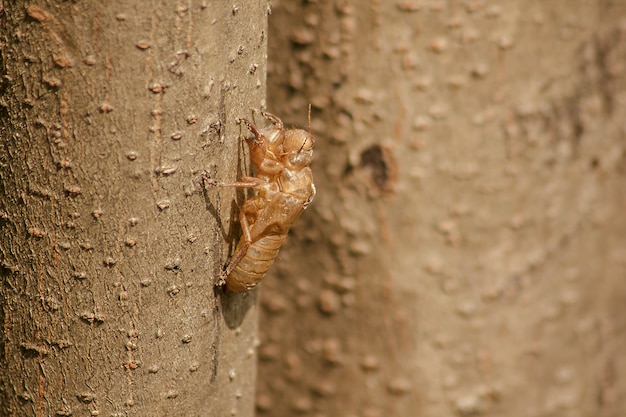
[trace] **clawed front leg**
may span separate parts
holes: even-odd
[[[240,118],[236,119],[237,124],[238,123],[244,123],[248,129],[249,130],[253,133],[255,138],[253,139],[254,141],[257,145],[261,145],[263,142],[261,134],[254,124],[247,119],[245,118]]]
[[[250,150],[250,156],[252,163],[259,167],[264,164],[268,154],[268,148],[267,137],[260,131],[248,119],[242,118],[237,120],[240,123],[244,123],[246,126],[254,135],[253,137],[245,137]]]

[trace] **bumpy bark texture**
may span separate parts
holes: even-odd
[[[270,23],[268,107],[288,121],[305,126],[307,101],[313,103],[312,130],[317,137],[314,171],[319,195],[295,227],[274,273],[263,283],[258,408],[260,415],[362,416],[622,416],[626,411],[626,250],[626,141],[626,7],[623,2],[539,1],[365,1],[281,2],[274,5]]]
[[[266,24],[267,3],[263,0],[234,5],[226,2],[139,1],[75,2],[69,1],[5,2],[0,25],[2,72],[0,120],[1,137],[0,258],[2,269],[2,329],[0,365],[2,372],[0,416],[173,416],[252,415],[255,371],[256,294],[232,297],[214,288],[235,233],[230,233],[237,192],[231,189],[202,190],[202,171],[222,181],[232,181],[245,170],[237,117],[250,116],[250,108],[262,106],[265,93]]]

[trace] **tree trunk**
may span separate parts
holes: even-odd
[[[105,2],[5,2],[0,24],[3,72],[0,113],[1,145],[0,258],[2,266],[2,372],[0,416],[41,416],[169,416],[252,415],[255,373],[256,293],[230,297],[214,287],[237,234],[231,227],[243,196],[232,189],[204,189],[202,173],[228,183],[246,171],[237,117],[250,116],[250,109],[264,105],[267,3],[252,0],[236,5],[224,2],[122,1]]]
[[[508,0],[503,2],[374,1],[363,3],[348,0],[337,2],[282,2],[274,7],[270,25],[269,109],[304,126],[308,100],[313,103],[312,130],[317,138],[314,171],[319,195],[292,231],[291,241],[283,251],[272,277],[265,279],[262,301],[258,410],[272,416],[433,416],[458,415],[541,416],[622,416],[626,411],[626,322],[625,249],[626,101],[626,8],[623,2],[535,1]]]

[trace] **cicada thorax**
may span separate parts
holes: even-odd
[[[316,192],[313,181],[312,171],[307,166],[299,170],[283,170],[277,180],[281,192],[291,195],[303,203],[305,208],[312,200]]]

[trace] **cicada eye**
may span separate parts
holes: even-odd
[[[311,134],[307,134],[298,152],[301,152],[310,150],[313,146],[314,142],[314,138]]]
[[[289,157],[288,161],[291,168],[296,169],[301,169],[309,165],[312,161],[313,157],[313,153],[312,149],[309,149],[298,152],[293,152]]]

